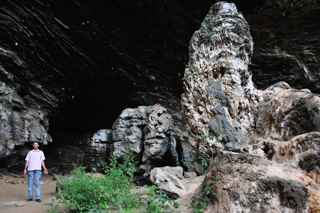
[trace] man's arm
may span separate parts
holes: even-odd
[[[44,160],[42,160],[42,166],[44,169],[44,173],[47,174],[48,174],[48,171],[46,167],[45,166]]]
[[[28,174],[27,173],[27,171],[26,170],[28,166],[29,162],[27,160],[25,164],[24,175]]]

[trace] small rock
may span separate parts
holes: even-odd
[[[18,203],[17,202],[16,207],[21,207],[25,205],[22,203]]]
[[[55,181],[60,179],[58,174],[53,174],[53,179],[51,179]]]
[[[187,194],[187,190],[186,188],[179,178],[179,176],[181,175],[182,179],[183,179],[182,173],[182,169],[180,166],[181,170],[181,174],[178,171],[180,170],[179,167],[163,167],[161,168],[155,168],[151,170],[150,181],[156,185],[161,191],[165,192],[168,196],[176,199],[177,198],[185,196]]]
[[[193,178],[197,177],[197,174],[194,172],[185,172],[184,175],[185,178]]]
[[[6,206],[12,206],[17,204],[17,202],[15,201],[7,203],[3,204]]]
[[[243,146],[240,144],[236,142],[229,142],[225,144],[226,151],[227,150],[234,152],[243,152]]]

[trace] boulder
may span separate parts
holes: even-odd
[[[183,167],[170,167],[166,166],[166,167],[159,168],[155,168],[151,170],[150,179],[151,182],[156,185],[158,189],[162,191],[162,192],[175,199],[185,196],[192,193],[200,187],[201,187],[204,179],[204,176],[195,177],[193,178],[189,178],[185,179],[182,175],[183,171]]]
[[[187,193],[186,194],[186,189],[185,187],[179,178],[175,175],[174,174],[180,173],[179,170],[181,171],[181,176],[182,174],[182,168],[177,169],[170,169],[169,173],[166,171],[167,167],[162,168],[164,169],[159,168],[155,168],[151,170],[150,179],[151,182],[155,184],[158,188],[168,195],[168,196],[176,198],[185,196]]]
[[[265,158],[245,153],[238,153],[225,152],[217,156],[214,161],[205,180],[204,184],[210,186],[218,196],[211,196],[211,199],[214,203],[213,212],[305,212],[309,212],[308,203],[308,186],[311,179],[305,176],[294,162],[288,162],[284,164],[278,164]]]
[[[270,92],[270,89],[264,91],[265,101],[261,102],[259,108],[261,108],[263,112],[257,115],[259,133],[265,137],[269,136],[269,134],[275,133],[281,136],[283,140],[289,140],[294,136],[314,131],[320,131],[320,115],[319,111],[320,105],[320,98],[318,95],[314,94],[309,91],[293,89],[289,88],[277,92]]]
[[[115,141],[111,148],[111,154],[113,155],[117,154],[120,159],[126,154],[129,149],[132,149],[137,156],[136,160],[138,160],[140,165],[139,169],[142,171],[144,176],[148,176],[152,168],[159,166],[163,166],[168,165],[175,166],[180,164],[180,160],[177,151],[177,143],[174,137],[171,135],[173,126],[173,120],[171,115],[167,113],[167,109],[158,104],[151,106],[140,106],[137,108],[130,108],[123,110],[118,119],[114,123],[112,129],[112,136],[114,141]]]
[[[193,178],[197,177],[197,174],[194,172],[185,172],[184,175],[185,178]]]

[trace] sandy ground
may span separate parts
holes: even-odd
[[[53,180],[53,176],[47,175],[42,174],[41,181],[41,197],[42,203],[38,203],[34,200],[30,202],[26,201],[28,197],[27,180],[27,176],[20,174],[4,173],[0,178],[0,212],[7,213],[38,213],[47,212],[52,207],[43,205],[52,201],[55,197],[54,193],[56,185],[56,181]],[[187,208],[192,199],[192,195],[189,195],[182,198],[176,200],[180,205],[180,209],[172,209],[171,212],[191,213],[193,210]],[[138,192],[142,193],[145,189],[142,187],[135,190],[135,192]],[[15,184],[7,183],[7,181],[16,182],[20,182]]]
[[[0,176],[0,212],[11,213],[34,213],[47,212],[51,208],[43,204],[47,203],[56,197],[52,194],[55,191],[56,181],[52,181],[53,177],[49,175],[42,175],[41,180],[41,197],[42,203],[39,203],[34,200],[30,202],[25,201],[28,199],[27,179],[27,175],[18,175],[9,173],[2,176]],[[15,184],[5,182],[9,180],[12,182],[20,182]]]

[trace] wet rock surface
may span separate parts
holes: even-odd
[[[254,48],[254,53],[252,59],[252,63],[249,67],[253,74],[253,80],[259,89],[264,89],[274,84],[279,81],[285,81],[293,87],[298,89],[307,88],[316,93],[320,94],[319,85],[319,68],[318,51],[319,47],[319,23],[309,22],[314,18],[319,18],[320,5],[319,1],[311,0],[288,1],[284,0],[277,1],[267,0],[260,7],[253,10],[251,12],[247,11],[246,19],[251,24],[251,32],[254,38],[255,43]]]

